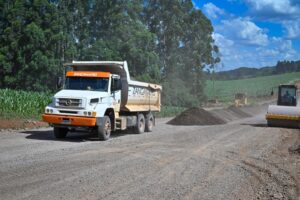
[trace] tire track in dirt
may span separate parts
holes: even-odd
[[[278,174],[276,173],[277,169],[273,165],[267,164],[264,162],[262,162],[264,166],[260,166],[256,160],[254,165],[254,161],[242,161],[243,167],[243,169],[249,172],[257,179],[261,186],[258,190],[257,195],[258,198],[270,198],[275,197],[273,198],[288,199],[297,199],[299,193],[299,189],[297,186],[295,179],[288,173],[282,171],[279,176],[278,178]],[[256,182],[252,183],[256,185]]]
[[[257,199],[265,198],[267,199],[272,198],[289,199],[294,199],[296,200],[299,196],[299,185],[296,179],[291,173],[275,164],[270,162],[265,159],[261,158],[256,158],[248,156],[244,153],[229,152],[231,155],[227,157],[233,163],[234,163],[250,174],[254,179],[248,179],[252,182],[251,184],[257,188]]]

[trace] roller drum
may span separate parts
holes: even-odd
[[[286,106],[269,105],[268,110],[266,117],[268,125],[268,126],[273,127],[283,127],[296,128],[300,128],[300,107]]]

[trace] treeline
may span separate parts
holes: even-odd
[[[300,60],[298,61],[288,61],[284,60],[286,61],[278,61],[276,65],[271,67],[265,67],[257,69],[258,68],[252,68],[242,67],[237,69],[226,71],[218,72],[214,74],[215,75],[209,74],[210,78],[212,78],[212,75],[217,80],[232,80],[250,78],[262,76],[266,76],[279,74],[295,72],[299,72],[300,70]]]
[[[211,23],[200,10],[195,9],[191,0],[65,0],[9,0],[0,0],[0,88],[7,88],[38,91],[55,91],[56,76],[61,76],[63,69],[62,63],[74,60],[128,60],[130,73],[138,80],[154,82],[163,84],[163,103],[168,105],[185,106],[200,104],[203,100],[204,75],[203,68],[207,66],[211,66],[220,60],[216,56],[218,52],[211,35],[213,30]]]
[[[279,74],[291,72],[299,72],[300,70],[300,60],[296,61],[288,61],[284,60],[286,61],[278,61],[273,72],[276,74]]]

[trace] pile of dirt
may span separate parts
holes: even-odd
[[[194,107],[186,110],[176,117],[168,122],[168,124],[175,125],[213,125],[224,124],[227,122],[226,121],[201,108],[195,107]]]
[[[47,127],[48,125],[47,123],[39,121],[31,120],[22,119],[8,118],[4,118],[0,117],[0,130],[3,129],[29,129],[43,127]]]

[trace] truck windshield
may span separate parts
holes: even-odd
[[[85,90],[104,91],[108,91],[108,78],[102,78],[96,77],[98,78],[82,77],[67,77],[66,80],[65,89],[76,90]]]

